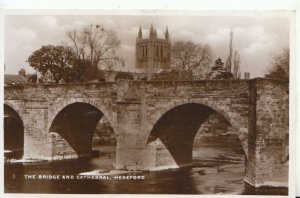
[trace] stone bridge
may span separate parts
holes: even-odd
[[[278,81],[267,79],[254,79],[250,80],[234,80],[176,81],[124,81],[108,83],[74,84],[35,84],[23,86],[5,86],[4,105],[4,116],[20,120],[24,129],[24,144],[23,159],[41,159],[52,160],[61,159],[61,153],[65,153],[67,157],[80,157],[89,156],[91,152],[93,131],[103,115],[110,123],[116,135],[117,144],[116,153],[116,168],[132,170],[152,170],[164,168],[173,168],[185,166],[192,162],[192,153],[193,141],[200,126],[211,113],[219,113],[229,122],[241,141],[245,154],[245,181],[256,187],[265,185],[278,186],[287,186],[288,168],[289,110],[289,83],[285,81]],[[165,149],[160,149],[162,144]]]

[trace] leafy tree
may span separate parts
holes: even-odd
[[[82,60],[78,59],[76,64],[73,70],[69,72],[73,73],[72,78],[73,76],[72,80],[75,82],[83,82],[100,81],[105,81],[105,78],[103,73],[96,67],[92,66],[92,64],[87,60]]]
[[[172,47],[171,52],[171,63],[172,61],[171,67],[172,67],[178,71],[180,75],[179,79],[188,79],[192,77],[193,76],[204,76],[205,72],[208,67],[211,60],[211,52],[209,46],[206,45],[196,44],[190,41],[185,42],[183,41],[176,41]]]
[[[27,81],[31,83],[37,83],[38,78],[37,80],[37,74],[35,74],[37,73],[33,74],[29,76]]]
[[[272,57],[271,66],[271,68],[265,76],[267,78],[284,79],[288,80],[289,78],[289,49],[285,49],[279,54],[277,54]]]
[[[107,69],[112,69],[116,64],[121,62],[117,55],[116,56],[115,50],[120,46],[120,41],[117,37],[115,32],[111,30],[106,29],[101,25],[91,25],[84,27],[81,31],[75,30],[67,32],[67,36],[71,43],[72,48],[76,54],[78,59],[82,60],[87,61],[94,67],[99,68],[97,67],[103,66]]]
[[[40,72],[42,76],[44,82],[54,82],[58,83],[61,79],[66,81],[70,80],[73,73],[72,71],[76,63],[76,55],[71,48],[63,46],[59,46],[47,45],[48,46],[43,46],[39,49],[32,53],[29,57],[27,61],[31,67]]]
[[[219,58],[215,61],[215,65],[212,68],[211,72],[208,73],[206,77],[208,79],[216,79],[220,80],[231,79],[234,77],[232,73],[225,67],[224,68],[224,64],[220,58]]]

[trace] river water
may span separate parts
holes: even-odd
[[[245,184],[243,180],[245,168],[245,156],[241,147],[233,147],[229,144],[223,141],[220,145],[200,144],[195,146],[193,153],[194,165],[190,167],[170,170],[151,172],[121,173],[111,176],[100,178],[95,178],[78,176],[80,173],[102,169],[113,169],[113,165],[115,158],[115,148],[111,146],[104,146],[96,148],[102,152],[100,158],[50,162],[7,164],[5,166],[5,181],[4,185],[6,193],[61,193],[84,194],[96,194],[100,193],[107,194],[245,194],[276,195],[287,195],[288,188],[254,188],[247,184]],[[134,176],[140,176],[140,179],[133,179]],[[42,174],[47,178],[41,179]],[[69,176],[69,178],[62,178],[63,174],[65,177]],[[49,180],[49,176],[55,177]],[[123,175],[132,177],[122,177]]]

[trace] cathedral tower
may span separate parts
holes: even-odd
[[[138,35],[136,39],[136,58],[135,67],[142,70],[143,72],[148,74],[148,76],[150,76],[154,73],[161,69],[166,69],[170,67],[171,45],[168,29],[169,28],[166,28],[165,37],[164,39],[158,38],[157,35],[156,28],[155,30],[151,24],[151,26],[149,34],[149,38],[143,38],[141,26],[139,29]]]

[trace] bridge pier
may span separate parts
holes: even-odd
[[[136,170],[161,170],[173,168],[177,168],[179,167],[175,161],[166,147],[157,141],[152,143],[144,145],[136,146],[138,145],[130,145],[126,144],[118,143],[117,150],[116,167],[117,169]]]
[[[149,170],[155,168],[156,147],[152,145],[147,145],[147,140],[148,136],[147,129],[148,131],[146,120],[146,108],[145,101],[138,101],[132,96],[125,99],[123,94],[121,98],[119,96],[117,105],[118,113],[117,117],[118,129],[117,141],[116,156],[116,169],[139,170]],[[123,88],[121,92],[124,92]]]
[[[251,83],[250,87],[249,126],[249,133],[248,137],[249,147],[249,156],[246,167],[246,175],[244,181],[255,187],[266,186],[273,186],[288,187],[288,161],[289,163],[288,154],[288,135],[289,131],[288,127],[289,123],[288,102],[288,85],[284,83],[260,80],[258,79]]]
[[[39,102],[29,101],[24,107],[24,115],[22,116],[24,124],[24,152],[23,159],[46,160],[51,160],[51,155],[52,146],[48,138],[48,132],[47,127],[48,119],[47,121],[48,116],[47,105],[43,102]]]
[[[124,145],[118,145],[117,148],[116,169],[137,170],[149,170],[153,168],[155,168],[155,149],[148,146],[144,146]]]
[[[24,138],[24,152],[23,159],[28,160],[52,160],[52,145],[48,139],[47,135],[39,136],[26,133],[26,129],[25,131]],[[38,134],[37,131],[36,134]]]
[[[77,153],[74,150],[65,139],[60,136],[59,133],[54,132],[50,132],[48,137],[50,144],[49,144],[51,151],[51,160],[58,160],[73,159],[77,159],[78,157]]]

